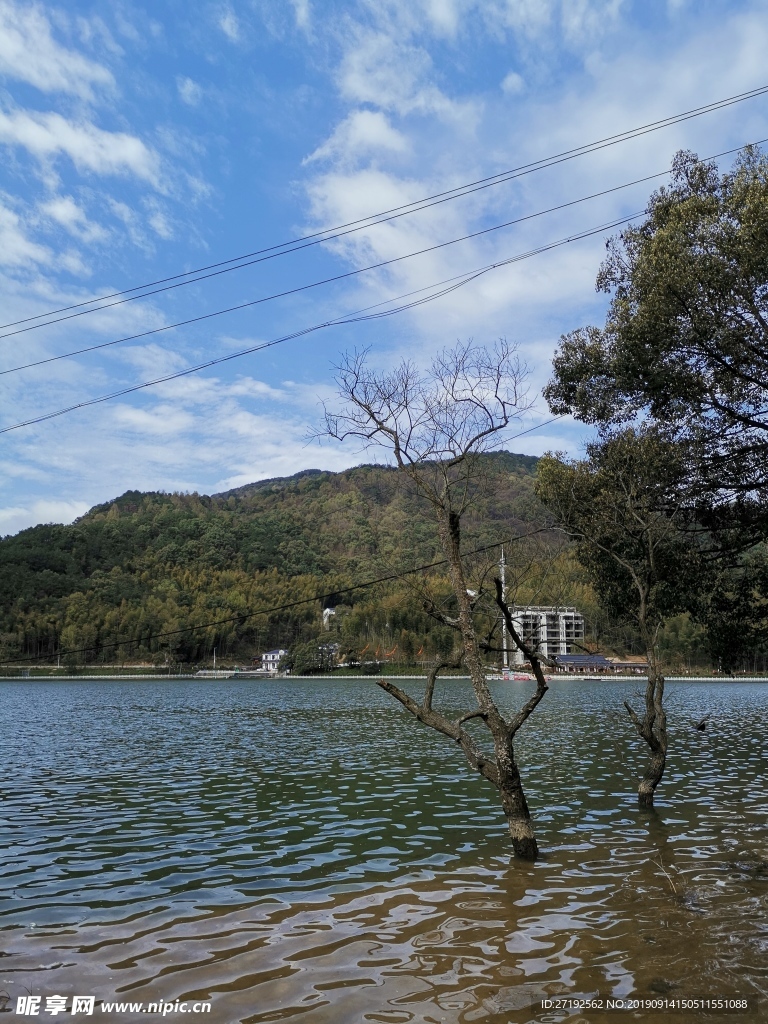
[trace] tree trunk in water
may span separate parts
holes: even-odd
[[[653,671],[649,678],[646,696],[646,712],[643,735],[651,750],[651,759],[638,788],[638,803],[641,808],[648,808],[653,806],[655,791],[664,774],[668,744],[666,721],[666,713],[663,705],[664,687],[664,677],[657,671]]]
[[[533,828],[528,807],[518,769],[514,758],[512,741],[508,741],[500,751],[501,744],[496,744],[496,758],[499,769],[499,788],[503,809],[508,821],[509,830],[515,855],[525,860],[534,861],[538,856],[538,847]]]
[[[539,853],[528,808],[514,754],[512,734],[492,698],[486,679],[472,618],[472,611],[461,559],[459,517],[452,513],[446,514],[438,512],[438,531],[444,552],[448,559],[450,576],[459,611],[459,623],[465,663],[468,669],[478,706],[483,713],[486,725],[493,736],[495,757],[498,770],[498,786],[515,854],[525,860],[535,860]]]
[[[638,803],[641,808],[648,808],[653,806],[655,790],[663,776],[666,760],[666,742],[662,748],[661,744],[657,749],[652,751],[650,762],[638,788]]]

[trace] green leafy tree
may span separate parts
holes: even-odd
[[[721,574],[707,602],[703,616],[706,632],[706,644],[716,664],[725,671],[729,672],[755,664],[758,654],[765,656],[768,645],[768,552],[762,545],[741,562],[738,572],[726,571]]]
[[[645,220],[612,240],[597,279],[598,288],[612,296],[604,327],[585,327],[562,337],[554,362],[554,375],[544,392],[554,412],[572,414],[585,422],[610,425],[648,416],[672,437],[687,439],[696,458],[690,468],[697,480],[700,517],[713,529],[731,531],[739,524],[747,544],[768,531],[768,206],[768,160],[757,148],[744,149],[731,172],[720,175],[715,164],[702,162],[693,153],[679,152],[673,162],[671,183],[651,196]]]
[[[643,713],[639,716],[628,702],[624,704],[635,728],[650,749],[650,762],[637,790],[640,806],[651,806],[666,765],[668,738],[664,693],[665,681],[660,660],[660,629],[670,617],[687,609],[697,600],[709,572],[705,559],[688,527],[691,514],[684,450],[652,428],[641,429],[627,428],[587,447],[587,460],[567,462],[551,454],[541,460],[536,488],[538,495],[560,525],[577,543],[577,556],[588,573],[600,602],[614,618],[631,620],[637,630],[649,665]]]

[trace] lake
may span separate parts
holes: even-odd
[[[516,748],[543,855],[535,865],[514,861],[494,789],[466,769],[456,745],[419,725],[371,680],[0,682],[3,831],[0,919],[0,1004],[15,1009],[17,996],[94,995],[98,1001],[211,1000],[212,1012],[168,1019],[319,1024],[394,1024],[665,1019],[653,1013],[533,1012],[540,998],[761,999],[760,1007],[732,1020],[768,1020],[768,684],[671,682],[667,689],[672,751],[654,811],[638,811],[634,787],[647,759],[621,705],[643,682],[558,680],[521,733]],[[472,707],[468,682],[443,683],[437,705],[458,711]],[[530,692],[528,684],[494,684],[502,707],[513,708]],[[684,1008],[667,1016],[681,1024],[721,1017]],[[149,1019],[128,1009],[111,1017],[122,1022]],[[693,725],[708,712],[713,716],[702,734]]]

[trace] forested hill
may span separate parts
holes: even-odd
[[[206,629],[164,640],[156,634],[281,604],[370,578],[390,566],[414,566],[439,558],[434,527],[420,500],[396,469],[365,465],[338,474],[311,470],[286,478],[267,480],[213,496],[131,492],[95,508],[70,526],[37,526],[0,541],[0,647],[3,657],[46,655],[62,648],[92,647],[94,660],[198,660],[209,656],[213,646],[242,658],[266,647],[305,638],[315,630],[320,610],[318,603],[287,613],[269,613],[220,630]],[[536,458],[501,452],[482,457],[488,485],[464,520],[467,546],[495,542],[537,524],[542,516],[533,493]],[[400,632],[411,630],[420,645],[432,626],[396,596],[397,587],[377,596],[376,606],[384,609],[389,635],[401,619]],[[364,591],[347,599],[351,610],[365,615],[367,636],[377,628],[371,593]],[[140,638],[136,644],[115,649],[106,646],[126,637]],[[355,628],[352,614],[347,628]]]

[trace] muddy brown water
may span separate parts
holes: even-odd
[[[668,691],[672,753],[656,810],[639,812],[633,792],[645,756],[620,709],[638,683],[565,680],[555,683],[516,747],[544,856],[534,866],[513,861],[493,791],[469,773],[451,743],[417,725],[374,684],[363,680],[331,681],[112,682],[0,683],[3,860],[0,911],[0,1003],[14,1020],[18,996],[41,996],[40,1020],[88,1018],[45,1013],[47,996],[94,995],[96,1018],[125,1022],[153,1019],[146,1012],[105,1010],[107,1002],[211,1001],[209,1014],[156,1013],[155,1019],[322,1024],[470,1024],[476,1022],[671,1020],[768,1020],[768,684],[672,682]],[[736,1016],[669,1005],[686,999],[751,1000],[746,1014]],[[558,1008],[557,999],[646,1000],[643,1011]],[[442,705],[457,712],[470,707],[468,683],[453,681],[442,686]],[[511,708],[525,698],[527,684],[497,684],[501,705]],[[693,727],[707,712],[713,715],[704,734]]]

